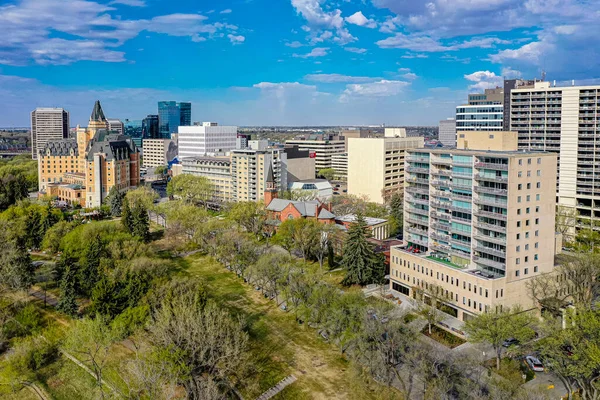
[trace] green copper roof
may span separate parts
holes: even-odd
[[[107,120],[106,119],[99,101],[98,99],[95,103],[93,111],[91,115],[90,120],[91,121],[105,122]]]

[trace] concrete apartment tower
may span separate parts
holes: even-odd
[[[31,140],[32,158],[37,159],[39,151],[44,148],[48,142],[66,139],[69,137],[69,113],[65,110],[61,108],[38,108],[31,112]]]
[[[407,158],[404,218],[404,245],[391,248],[390,288],[395,292],[414,297],[418,291],[439,290],[447,313],[463,321],[477,314],[494,308],[521,305],[526,310],[535,306],[528,294],[526,283],[533,278],[553,271],[555,253],[560,250],[554,230],[556,197],[555,192],[557,155],[552,153],[516,151],[516,132],[464,132],[457,149],[423,149],[409,150]],[[465,142],[469,144],[469,149],[460,148]]]
[[[456,120],[453,118],[448,118],[450,119],[439,121],[439,134],[438,139],[444,146],[449,147],[456,147]]]

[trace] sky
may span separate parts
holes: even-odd
[[[191,101],[193,121],[213,121],[225,125],[437,125],[438,121],[453,116],[455,107],[465,102],[467,94],[501,84],[503,77],[539,78],[544,70],[549,80],[592,81],[600,77],[600,1],[593,0],[129,0],[0,0],[0,126],[29,126],[29,114],[35,107],[63,107],[71,113],[71,125],[86,125],[95,100],[100,100],[108,118],[137,120],[156,113],[158,100]]]

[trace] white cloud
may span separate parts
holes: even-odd
[[[503,76],[497,76],[494,72],[487,71],[478,71],[464,76],[467,80],[474,83],[469,86],[469,90],[472,90],[482,92],[486,89],[495,88],[503,84]]]
[[[113,0],[107,4],[111,5],[115,5],[117,4],[124,5],[132,7],[145,7],[146,5],[145,1],[143,0]]]
[[[358,54],[363,54],[367,52],[367,49],[354,47],[344,47],[344,50],[350,52]]]
[[[298,41],[294,41],[292,42],[285,43],[285,47],[286,46],[293,48],[297,48],[305,46],[300,42]]]
[[[376,42],[379,47],[388,49],[390,48],[405,49],[414,51],[433,52],[454,51],[471,48],[489,48],[493,47],[497,44],[509,44],[509,41],[491,37],[476,37],[469,40],[457,43],[443,44],[438,40],[426,35],[420,34],[411,34],[407,35],[402,33],[397,33],[393,36]]]
[[[227,36],[232,44],[237,45],[241,44],[245,42],[245,37],[241,35],[237,35],[229,34]]]
[[[346,89],[340,97],[340,101],[344,102],[349,101],[350,98],[355,97],[386,97],[398,95],[404,91],[410,84],[409,82],[393,80],[381,80],[376,82],[357,84],[347,84]]]
[[[414,74],[416,73],[408,72],[410,73],[406,73],[400,76],[408,80],[414,80],[418,78],[418,75]]]
[[[372,29],[377,27],[377,22],[371,19],[366,18],[361,11],[359,11],[349,17],[344,18],[348,23]]]
[[[225,9],[221,11],[220,14],[228,14],[232,13],[232,9]]]
[[[328,53],[329,48],[325,48],[317,47],[312,49],[310,53],[304,54],[293,54],[293,57],[302,58],[310,58],[326,56]]]
[[[291,4],[295,8],[296,12],[302,16],[308,24],[301,28],[311,34],[309,38],[314,39],[322,36],[324,30],[332,32],[333,39],[337,44],[343,45],[358,40],[349,33],[349,32],[344,26],[344,19],[341,15],[342,13],[340,9],[334,9],[330,11],[324,10],[321,4],[324,0],[291,0]]]
[[[401,58],[408,59],[425,59],[429,57],[428,55],[419,53],[408,53],[402,56],[401,57]]]
[[[381,79],[381,78],[374,77],[354,76],[350,76],[339,74],[310,74],[305,76],[305,79],[309,81],[324,83],[360,83],[371,82],[376,81]]]
[[[524,75],[519,71],[511,69],[513,68],[507,67],[503,67],[502,70],[501,75],[506,79],[518,79],[522,77]]]

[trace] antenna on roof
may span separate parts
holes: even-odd
[[[542,70],[541,79],[542,82],[544,82],[546,78],[546,71],[544,70]]]

